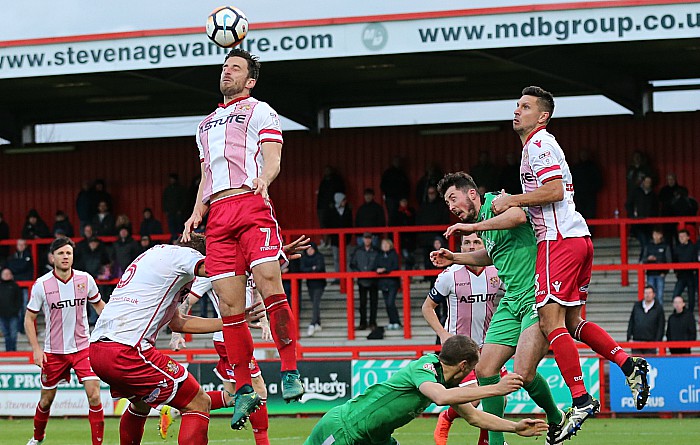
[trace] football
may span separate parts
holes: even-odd
[[[230,6],[224,6],[216,9],[208,16],[206,26],[206,32],[208,37],[219,46],[226,48],[234,47],[241,43],[245,37],[248,31],[248,20],[245,15],[240,9]]]

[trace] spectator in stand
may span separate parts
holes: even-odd
[[[9,268],[3,268],[0,273],[0,327],[5,340],[5,350],[9,352],[17,350],[16,346],[17,336],[19,329],[19,325],[20,313],[23,306],[23,298],[22,291],[14,279],[12,272]]]
[[[666,333],[667,341],[695,341],[697,338],[697,327],[693,311],[686,309],[685,302],[681,296],[675,296],[673,300],[673,305],[674,311],[669,315]],[[691,348],[669,348],[671,354],[691,354]]]
[[[97,179],[94,183],[93,189],[94,197],[94,201],[93,201],[96,206],[93,215],[99,212],[99,203],[104,201],[107,205],[108,209],[113,210],[113,201],[112,197],[110,193],[106,191],[106,182],[102,179]]]
[[[27,245],[26,240],[22,239],[17,239],[16,244],[16,251],[7,259],[6,267],[10,269],[16,281],[32,281],[34,278],[33,262],[30,250]],[[19,332],[24,333],[24,325],[23,327],[24,314],[28,301],[29,287],[22,287],[23,301],[22,310],[18,318],[19,322]]]
[[[335,167],[328,165],[323,169],[325,170],[317,191],[317,214],[320,228],[330,228],[329,224],[333,207],[335,206],[334,196],[338,193],[345,193],[345,185],[343,179]],[[324,236],[321,244],[329,244],[330,240],[328,236]]]
[[[330,211],[328,215],[328,228],[351,228],[353,225],[352,211],[350,206],[344,193],[339,192],[334,195],[335,206]],[[329,239],[333,254],[333,259],[335,270],[339,272],[339,244],[340,240],[338,235],[331,235]],[[344,242],[347,246],[348,237],[344,237]]]
[[[307,330],[307,335],[311,337],[322,330],[321,324],[320,307],[321,299],[325,289],[326,281],[323,277],[316,279],[306,279],[307,288],[312,305],[312,315],[310,323]],[[300,271],[304,273],[325,273],[325,257],[319,252],[315,243],[310,243],[309,248],[303,252],[300,261]]]
[[[641,218],[654,217],[658,215],[658,204],[656,195],[653,190],[653,179],[649,176],[645,176],[640,186],[634,189],[629,196],[626,206],[629,218]],[[631,226],[631,234],[636,237],[642,249],[649,241],[651,231],[649,225],[641,224],[636,224]]]
[[[151,208],[146,207],[143,211],[143,219],[140,225],[139,233],[141,236],[148,235],[146,236],[154,235],[163,234],[162,226],[161,222],[154,218]]]
[[[644,289],[644,298],[634,304],[629,321],[627,335],[627,341],[637,341],[641,342],[650,341],[662,341],[664,334],[664,326],[665,324],[663,308],[656,299],[656,295],[652,286],[648,285]],[[640,349],[632,348],[632,353],[636,355],[654,355],[658,352],[656,348],[646,348]]]
[[[430,187],[436,188],[438,183],[443,178],[443,171],[437,163],[431,162],[427,167],[424,176],[419,179],[416,185],[416,201],[419,205],[419,207],[429,199],[428,194]]]
[[[128,227],[123,226],[119,228],[117,240],[112,245],[114,269],[114,274],[117,276],[121,276],[129,265],[139,254],[139,245],[132,237]]]
[[[79,262],[75,261],[75,269],[81,270],[87,272],[95,279],[103,272],[103,266],[111,264],[109,252],[106,247],[99,238],[93,236],[87,239],[87,243],[88,249],[80,255]],[[88,304],[88,320],[90,325],[93,326],[97,319],[97,312]]]
[[[138,247],[138,255],[142,254],[144,252],[149,249],[154,245],[151,239],[150,235],[141,235]]]
[[[362,331],[369,327],[371,331],[377,326],[376,321],[378,301],[378,284],[376,278],[360,278],[357,279],[360,297],[360,303],[359,307],[360,315],[360,323],[357,329]],[[351,258],[350,267],[351,271],[358,272],[374,272],[376,263],[377,251],[372,245],[372,234],[366,231],[363,235],[363,245],[355,250]],[[367,322],[367,299],[368,295],[370,300],[369,317],[369,325]]]
[[[441,226],[445,226],[449,225],[450,219],[449,209],[439,197],[436,186],[429,186],[426,192],[426,199],[420,206],[416,216],[416,225],[423,226],[436,225]],[[424,268],[433,268],[432,262],[429,259],[429,255],[433,248],[433,242],[435,238],[440,236],[443,231],[437,232],[421,232],[417,234],[417,239],[418,247],[422,250],[424,261],[423,259]]]
[[[407,198],[410,194],[410,182],[408,177],[403,169],[401,157],[393,157],[391,166],[386,170],[382,174],[380,186],[387,211],[388,221],[388,226],[397,226],[398,211],[400,198]]]
[[[497,183],[499,175],[498,167],[491,162],[489,152],[486,150],[481,150],[479,154],[478,162],[471,169],[470,173],[476,184],[479,184],[479,193],[483,195],[485,193],[489,191],[496,191]]]
[[[168,229],[171,236],[171,240],[175,240],[183,230],[185,219],[185,205],[187,201],[187,190],[179,181],[179,176],[175,173],[171,173],[168,178],[168,184],[164,190],[162,196],[162,206],[163,210],[166,214],[167,218]]]
[[[603,186],[603,177],[601,169],[595,161],[590,158],[590,152],[584,149],[579,152],[577,163],[571,167],[571,173],[573,178],[574,190],[574,200],[576,208],[583,217],[587,220],[596,218],[597,200],[597,196]]]
[[[675,197],[681,194],[684,189],[686,197],[687,195],[687,188],[680,186],[677,182],[677,176],[673,173],[668,173],[666,176],[666,184],[660,190],[658,195],[659,209],[659,216],[664,217],[677,216],[673,208],[673,202]],[[676,240],[676,223],[667,223],[663,225],[664,238],[668,240]]]
[[[399,269],[398,256],[394,248],[393,242],[386,238],[381,241],[381,249],[376,258],[375,267],[377,272],[381,277],[377,280],[378,289],[382,291],[383,296],[389,321],[387,328],[389,330],[397,330],[402,327],[396,305],[396,298],[400,285],[400,279],[396,277],[387,277],[382,275],[393,272]]]
[[[678,269],[675,271],[677,279],[673,292],[673,296],[680,296],[687,287],[688,293],[688,306],[689,312],[694,313],[696,303],[698,299],[697,292],[698,279],[697,270],[687,269]],[[678,242],[674,250],[673,257],[673,261],[679,263],[698,263],[698,259],[699,251],[697,245],[692,242],[688,230],[682,229],[678,234]]]
[[[91,224],[86,224],[83,228],[82,232],[83,234],[83,239],[77,243],[74,252],[74,264],[82,266],[82,257],[89,252],[89,239],[93,237],[94,233]]]
[[[28,213],[21,234],[22,238],[29,240],[33,239],[48,238],[52,238],[51,233],[47,225],[43,220],[35,209],[31,209]]]
[[[364,203],[358,208],[355,221],[355,227],[381,227],[386,226],[385,212],[382,206],[374,200],[375,196],[374,190],[371,188],[366,188],[363,195],[364,199]],[[362,244],[362,237],[358,236],[357,241],[358,246]],[[373,241],[373,245],[377,248],[377,236]]]
[[[518,194],[522,193],[522,186],[520,182],[520,153],[511,151],[506,154],[505,161],[506,159],[506,165],[502,168],[500,176],[498,189],[503,189],[509,194]]]
[[[0,212],[0,241],[7,240],[9,239],[9,232],[10,234],[9,226],[5,220],[4,221],[4,216],[2,212]],[[9,246],[5,245],[0,245],[0,266],[4,264],[5,260],[9,254]]]
[[[407,270],[413,269],[415,263],[414,254],[416,247],[416,232],[407,232],[405,233],[401,233],[399,238],[401,243],[401,253]],[[396,225],[402,227],[415,226],[415,210],[408,205],[408,198],[403,198],[399,200],[398,216],[396,221]]]
[[[133,227],[129,217],[125,214],[120,214],[116,216],[115,224],[116,232],[118,235],[118,231],[123,227],[127,228],[129,230],[129,234],[133,232]]]
[[[631,161],[627,169],[626,175],[627,183],[627,195],[630,196],[632,192],[640,186],[644,178],[648,176],[653,178],[654,174],[653,170],[649,164],[647,157],[641,151],[633,151]]]
[[[642,251],[642,264],[649,264],[671,263],[672,259],[671,250],[668,244],[664,241],[662,229],[658,228],[654,228],[652,235],[652,241],[645,246]],[[646,276],[647,284],[651,286],[654,290],[660,305],[663,309],[663,296],[665,288],[665,277],[669,270],[658,270],[646,270]]]
[[[52,230],[52,234],[56,237],[57,235],[57,231],[61,231],[62,234],[70,238],[74,237],[74,230],[72,225],[66,213],[62,210],[58,210],[55,215],[55,219]]]
[[[83,229],[85,225],[91,223],[92,219],[97,214],[97,208],[96,195],[93,187],[90,181],[84,180],[81,185],[81,189],[76,198],[76,209],[79,219],[81,236],[83,233]]]
[[[114,217],[110,212],[110,208],[105,200],[99,202],[97,209],[98,211],[91,223],[92,229],[95,236],[112,236],[116,235],[116,222]]]

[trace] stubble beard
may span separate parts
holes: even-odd
[[[233,82],[228,86],[220,85],[220,90],[224,97],[229,98],[233,98],[243,92],[243,86]]]

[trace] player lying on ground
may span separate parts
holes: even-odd
[[[446,249],[431,253],[431,260],[437,267],[447,267],[454,263],[473,266],[487,266],[493,264],[505,286],[506,292],[492,318],[485,338],[480,360],[476,368],[479,386],[488,385],[499,381],[501,368],[514,355],[514,371],[523,377],[524,388],[535,403],[547,413],[547,420],[553,429],[562,424],[564,417],[554,400],[547,382],[537,371],[537,366],[548,349],[548,344],[538,325],[538,317],[534,307],[535,301],[534,275],[535,271],[536,242],[533,230],[524,211],[518,207],[498,216],[494,216],[489,203],[498,195],[491,193],[485,195],[483,204],[476,185],[470,175],[460,172],[446,174],[438,185],[438,189],[452,213],[464,221],[476,223],[485,248],[473,252],[453,254]],[[504,412],[504,398],[500,396],[482,400],[484,411],[501,417]],[[489,445],[504,445],[503,434],[491,431],[489,435]],[[452,226],[445,232],[445,236],[461,234]],[[465,230],[463,234],[470,234],[477,230]],[[506,227],[510,230],[495,230]]]
[[[522,386],[522,378],[516,374],[509,374],[496,384],[483,387],[458,387],[459,382],[472,371],[479,359],[478,345],[467,336],[457,335],[446,340],[439,355],[429,354],[411,362],[387,380],[370,386],[364,393],[339,406],[332,409],[321,418],[306,441],[304,445],[359,445],[364,444],[387,445],[399,443],[391,436],[394,430],[406,424],[422,413],[432,403],[439,405],[452,405],[470,424],[482,428],[516,433],[522,436],[536,436],[547,430],[547,425],[543,420],[524,419],[516,423],[479,411],[471,405],[471,401],[491,396],[508,394],[517,390]]]

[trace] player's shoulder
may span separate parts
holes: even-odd
[[[440,363],[440,361],[437,355],[438,354],[430,353],[426,354],[412,362],[412,367],[414,371],[426,371],[432,373],[438,379],[438,373],[437,369]]]
[[[53,271],[49,271],[35,280],[35,285],[46,282],[54,277]]]
[[[440,275],[452,275],[456,272],[465,267],[464,265],[456,264],[452,264],[443,270]]]

